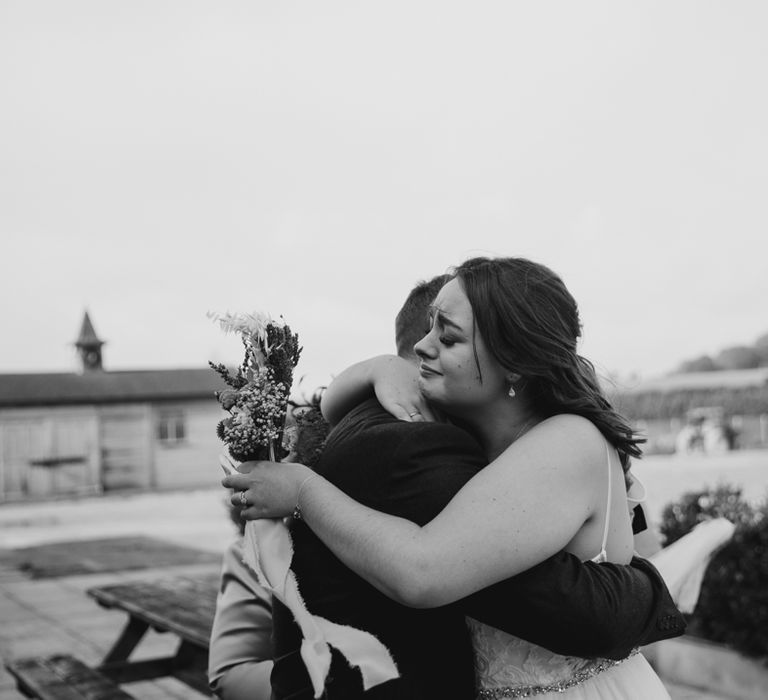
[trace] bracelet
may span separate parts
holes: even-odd
[[[294,520],[303,520],[300,505],[300,498],[302,491],[307,483],[311,480],[315,478],[318,474],[314,473],[305,478],[302,482],[297,492],[296,505],[293,511],[292,516]]]

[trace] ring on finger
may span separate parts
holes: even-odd
[[[418,415],[420,415],[421,412],[417,410],[408,414],[410,418],[412,418]]]
[[[240,502],[243,507],[247,507],[248,503],[246,497],[246,491],[241,491],[240,490],[239,495]]]

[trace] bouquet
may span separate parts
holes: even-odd
[[[244,360],[234,375],[222,364],[209,363],[231,389],[216,392],[216,397],[224,410],[231,414],[217,425],[217,435],[226,444],[232,458],[240,462],[263,459],[277,461],[285,456],[285,447],[282,443],[283,431],[294,368],[298,362],[302,349],[298,344],[298,337],[282,319],[278,322],[263,313],[210,315],[226,331],[240,334],[245,350]]]
[[[233,375],[223,364],[209,363],[230,388],[216,393],[216,398],[228,415],[217,425],[217,434],[226,445],[229,455],[234,461],[266,460],[277,461],[289,451],[283,443],[284,427],[293,372],[301,353],[297,336],[283,320],[276,321],[266,314],[256,312],[249,314],[209,314],[225,332],[234,332],[241,336],[245,351],[243,363]],[[300,595],[296,578],[290,568],[293,551],[289,530],[282,520],[265,520],[247,521],[244,533],[244,562],[256,575],[259,583],[290,609],[302,632],[301,656],[307,668],[317,699],[323,694],[331,660],[330,645],[338,649],[350,664],[360,669],[365,689],[399,676],[388,650],[371,634],[346,626],[337,624],[308,612]],[[227,470],[231,460],[227,455],[222,455],[222,465]]]

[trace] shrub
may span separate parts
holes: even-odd
[[[688,632],[714,642],[722,643],[744,654],[768,660],[768,499],[755,508],[742,498],[742,489],[721,483],[717,488],[688,493],[665,508],[660,529],[667,545],[680,538],[699,523],[713,517],[726,517],[737,525],[734,535],[714,556],[705,573],[697,605],[689,620]]]
[[[737,529],[732,539],[718,552],[710,563],[705,574],[698,603],[690,622],[690,632],[700,637],[725,644],[747,655],[768,659],[768,519],[764,518],[755,525]]]
[[[752,525],[757,519],[756,511],[742,497],[742,489],[728,484],[718,484],[715,488],[685,493],[678,501],[667,505],[663,511],[660,529],[664,545],[668,546],[690,531],[698,524],[712,518],[725,517],[739,527]]]

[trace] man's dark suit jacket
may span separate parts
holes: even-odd
[[[363,697],[367,700],[474,697],[474,674],[471,645],[464,620],[465,614],[561,654],[623,658],[634,646],[681,634],[685,625],[658,573],[646,562],[637,559],[632,567],[580,562],[564,552],[513,578],[490,587],[452,605],[434,609],[412,609],[393,602],[343,565],[303,522],[293,522],[294,557],[292,566],[308,609],[314,614],[371,632],[391,651],[402,677],[363,692],[360,676],[335,650],[326,690],[328,700]],[[316,470],[353,498],[369,507],[425,524],[435,517],[462,486],[486,463],[478,444],[464,431],[448,424],[398,422],[371,399],[350,412],[331,432]],[[272,674],[273,696],[280,700],[312,699],[311,683],[299,655],[301,635],[289,611],[276,600],[273,611],[275,662]]]

